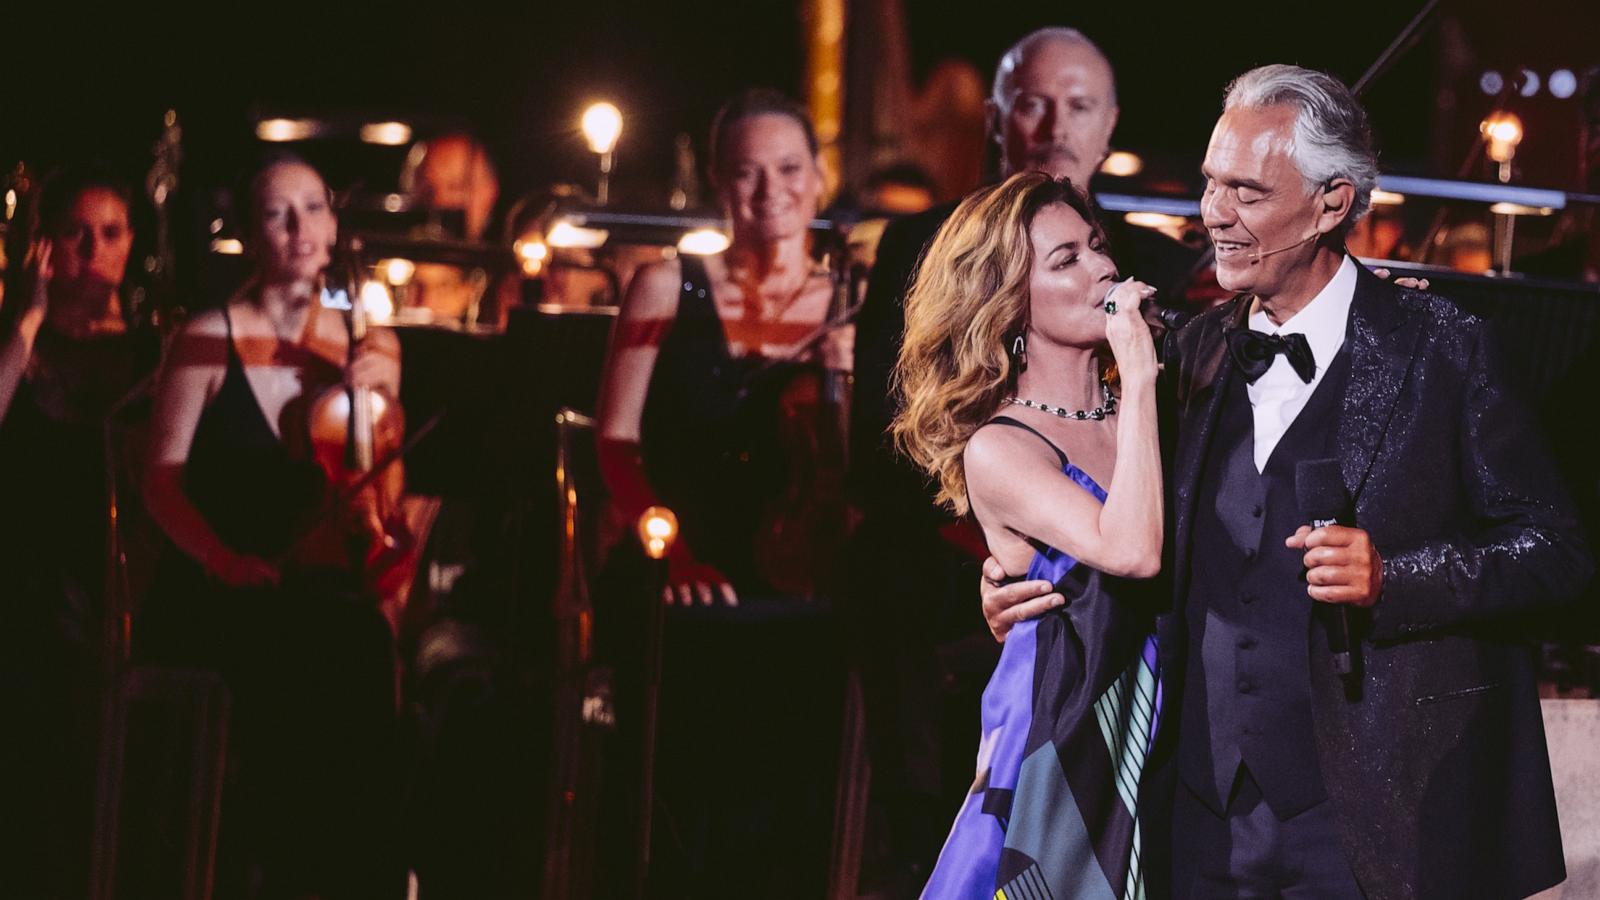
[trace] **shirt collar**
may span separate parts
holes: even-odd
[[[1356,263],[1347,254],[1334,275],[1318,294],[1289,319],[1281,324],[1273,323],[1264,311],[1258,310],[1249,315],[1249,326],[1252,330],[1269,334],[1304,334],[1312,350],[1319,371],[1326,369],[1342,345],[1347,327],[1348,317],[1357,282]]]

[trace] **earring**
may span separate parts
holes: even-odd
[[[1011,355],[1017,360],[1017,367],[1019,372],[1025,370],[1027,363],[1027,358],[1025,341],[1023,335],[1019,333],[1015,338],[1011,346]]]

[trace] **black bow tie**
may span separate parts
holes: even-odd
[[[1269,335],[1246,328],[1242,328],[1231,333],[1228,339],[1228,348],[1235,364],[1248,382],[1252,384],[1269,370],[1277,354],[1285,356],[1296,373],[1306,383],[1312,382],[1316,368],[1316,362],[1305,334]]]

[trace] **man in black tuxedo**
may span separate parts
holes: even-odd
[[[904,330],[903,296],[924,248],[957,205],[950,203],[892,222],[883,234],[857,327],[851,426],[851,479],[863,516],[856,538],[851,590],[863,619],[854,630],[871,642],[857,654],[864,669],[875,761],[875,797],[888,800],[899,853],[922,871],[912,873],[917,884],[934,858],[972,776],[972,723],[977,721],[977,696],[995,660],[992,645],[972,615],[969,589],[984,551],[977,529],[962,528],[936,508],[927,479],[889,449],[885,431],[894,412],[887,385]],[[990,134],[1000,149],[1001,175],[1038,169],[1085,188],[1105,157],[1118,114],[1113,71],[1102,52],[1077,30],[1047,27],[1025,37],[1001,56],[988,106]],[[1118,215],[1104,218],[1111,251],[1120,268],[1159,288],[1157,300],[1180,298],[1198,253],[1158,232],[1126,224]],[[955,747],[940,738],[952,729]],[[964,700],[943,704],[952,691]]]
[[[1173,611],[1157,622],[1167,700],[1141,809],[1153,885],[1180,897],[1517,898],[1562,880],[1563,860],[1531,650],[1519,616],[1570,599],[1594,572],[1573,508],[1537,429],[1531,399],[1510,383],[1487,324],[1439,297],[1385,283],[1359,267],[1344,251],[1344,234],[1366,210],[1377,173],[1365,114],[1346,87],[1326,75],[1290,66],[1266,66],[1231,84],[1204,163],[1203,219],[1216,248],[1219,284],[1241,295],[1177,331],[1169,369],[1179,425],[1171,476]],[[1296,499],[1296,462],[1335,459],[1353,523],[1310,529]],[[1005,608],[1037,591],[985,588],[985,608],[996,631],[1006,630]],[[1337,674],[1329,643],[1349,621],[1358,664],[1351,675]]]

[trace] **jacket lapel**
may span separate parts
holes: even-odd
[[[1178,390],[1179,410],[1179,431],[1174,469],[1174,546],[1177,565],[1174,572],[1175,608],[1180,608],[1187,591],[1190,540],[1196,499],[1207,453],[1230,381],[1236,374],[1227,356],[1227,335],[1237,328],[1245,326],[1253,299],[1247,295],[1232,300],[1234,305],[1225,316],[1197,337],[1194,344],[1181,358]]]
[[[1407,314],[1399,304],[1398,289],[1358,266],[1358,278],[1345,339],[1349,345],[1351,370],[1337,429],[1337,448],[1346,487],[1353,503],[1358,500],[1412,365],[1414,348],[1420,332],[1415,317]]]

